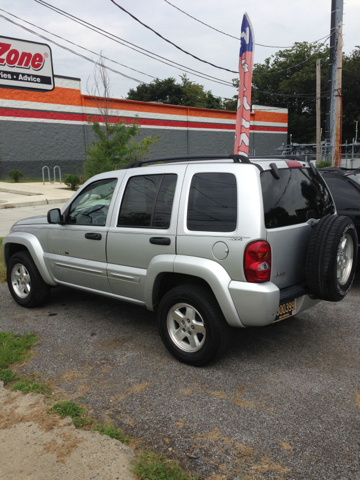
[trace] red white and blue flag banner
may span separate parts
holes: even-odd
[[[234,154],[248,156],[250,135],[251,94],[253,59],[254,45],[255,45],[253,29],[248,15],[245,12],[243,19],[241,29],[239,61],[239,78],[240,78],[237,109],[235,136]]]

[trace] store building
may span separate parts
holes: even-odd
[[[86,151],[95,139],[89,123],[89,118],[99,119],[100,112],[93,97],[81,93],[81,79],[59,76],[55,76],[55,90],[48,92],[38,92],[0,88],[0,178],[8,178],[8,172],[13,169],[20,170],[25,177],[42,177],[42,167],[47,166],[52,170],[54,166],[59,166],[62,173],[80,173],[86,156]],[[219,154],[231,154],[233,150],[236,112],[204,109],[118,99],[112,99],[109,113],[114,120],[136,121],[141,125],[139,140],[152,134],[160,136],[158,144],[151,147],[149,158],[180,155]],[[264,107],[255,105],[251,114],[250,144],[249,155],[274,155],[276,147],[287,143],[288,110],[272,107]]]

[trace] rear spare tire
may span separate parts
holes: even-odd
[[[357,235],[355,227],[351,219],[345,216],[329,215],[322,218],[315,226],[308,245],[306,264],[307,282],[312,294],[319,299],[336,302],[342,300],[346,295],[352,284],[356,270],[357,258]]]

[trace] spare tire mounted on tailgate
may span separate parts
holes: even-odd
[[[351,219],[345,216],[339,216],[327,215],[320,220],[316,225],[312,233],[308,247],[307,254],[306,268],[308,285],[313,295],[322,300],[337,302],[343,299],[351,287],[355,275],[357,260],[357,235],[355,227]]]

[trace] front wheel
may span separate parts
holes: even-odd
[[[183,285],[170,290],[161,300],[157,311],[157,322],[160,335],[166,347],[172,355],[180,361],[193,366],[203,366],[222,354],[227,346],[230,328],[225,320],[216,300],[209,288],[197,285]]]
[[[45,303],[50,293],[50,286],[45,283],[40,274],[29,253],[27,252],[18,252],[11,257],[7,266],[7,281],[10,292],[15,301],[21,306],[29,308],[41,306]]]

